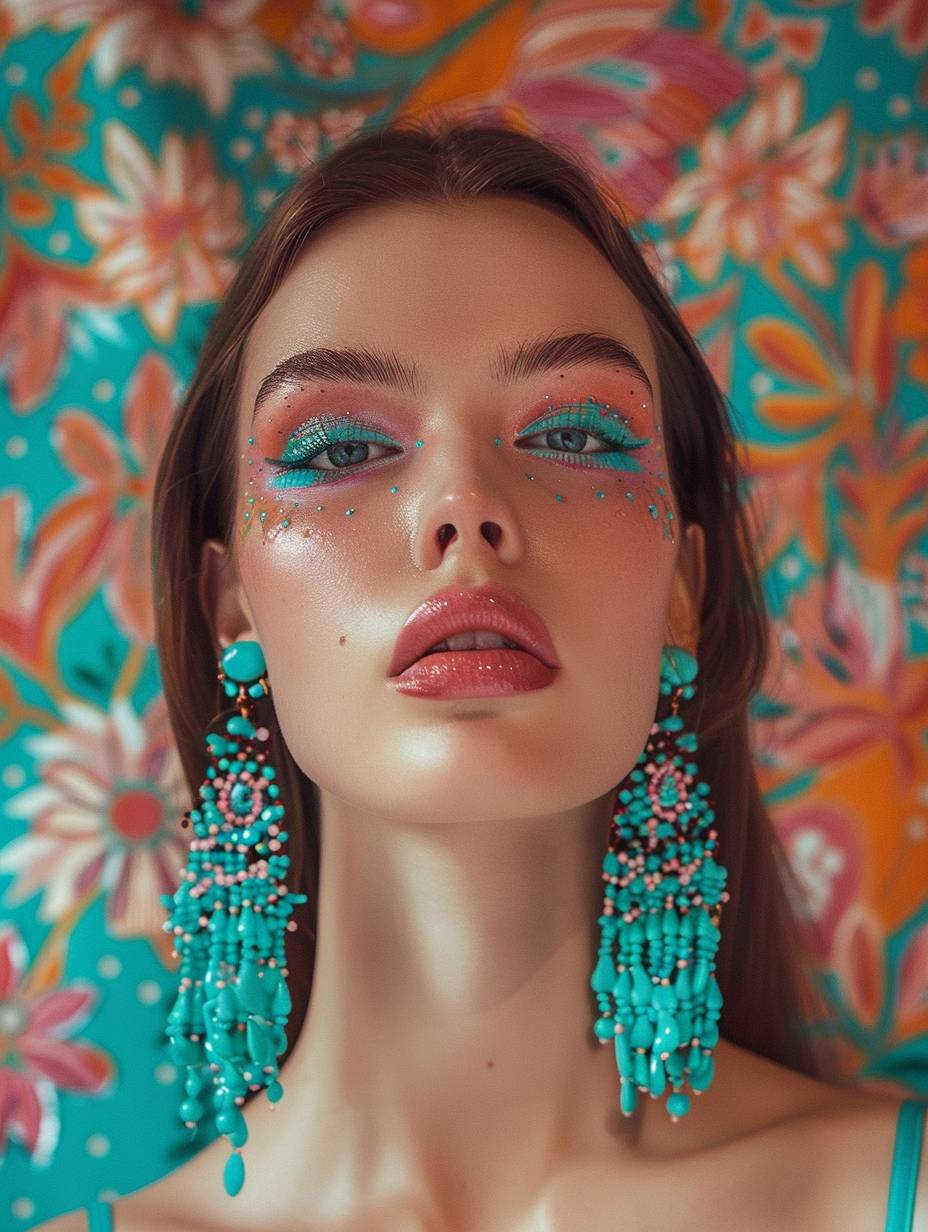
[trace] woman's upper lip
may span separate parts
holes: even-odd
[[[552,669],[560,667],[554,644],[542,618],[524,601],[510,591],[491,582],[473,587],[452,585],[437,591],[417,607],[406,620],[398,637],[388,671],[389,676],[397,676],[420,657],[434,644],[458,632],[479,629],[493,630],[532,653]]]

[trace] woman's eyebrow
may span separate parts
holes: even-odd
[[[415,396],[422,393],[419,369],[415,363],[408,364],[393,353],[362,347],[330,348],[323,347],[305,350],[284,359],[263,379],[257,394],[252,421],[263,403],[280,388],[307,379],[339,380],[384,386]],[[653,399],[652,384],[640,359],[626,344],[610,335],[592,332],[575,332],[570,334],[543,337],[499,350],[490,374],[502,384],[509,384],[541,371],[593,362],[601,362],[630,372],[642,381]]]

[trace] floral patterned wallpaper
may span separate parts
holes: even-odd
[[[401,114],[480,108],[569,141],[622,196],[655,271],[665,280],[733,406],[753,497],[761,514],[762,557],[776,653],[751,715],[759,778],[804,895],[795,905],[814,951],[847,1075],[882,1090],[928,1095],[928,27],[928,0],[638,1],[634,6],[579,0],[349,0],[302,4],[280,0],[0,0],[0,247],[0,388],[5,396],[0,491],[0,714],[3,817],[0,854],[0,1225],[23,1229],[92,1198],[114,1199],[157,1178],[192,1152],[177,1116],[179,1082],[161,1033],[174,981],[159,894],[172,891],[187,848],[178,821],[188,804],[159,689],[148,565],[151,488],[158,454],[212,311],[268,207],[296,173],[357,130]]]

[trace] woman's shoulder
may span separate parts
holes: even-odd
[[[670,1226],[676,1202],[686,1192],[690,1232],[729,1227],[780,1232],[885,1232],[901,1098],[814,1078],[726,1041],[721,1041],[717,1084],[696,1098],[689,1114],[673,1125],[657,1100],[648,1108],[642,1135],[640,1213],[644,1222],[659,1227]],[[928,1232],[928,1132],[924,1133],[913,1220],[906,1232]],[[608,1169],[597,1174],[622,1202],[636,1189],[634,1160],[631,1169],[621,1168],[610,1182]]]
[[[754,1105],[735,1115],[734,1125],[743,1116],[740,1132],[733,1133],[731,1161],[737,1160],[739,1173],[753,1192],[761,1195],[769,1210],[782,1212],[784,1219],[780,1226],[774,1219],[769,1226],[821,1232],[885,1232],[903,1097],[866,1090],[853,1084],[839,1085],[797,1072],[739,1048],[740,1080],[744,1104]],[[928,1135],[921,1137],[913,1217],[909,1232],[928,1232]]]

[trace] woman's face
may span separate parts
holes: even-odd
[[[501,196],[452,206],[394,204],[369,208],[338,221],[314,240],[257,319],[246,346],[238,429],[238,472],[234,562],[224,561],[212,617],[220,642],[253,637],[263,646],[276,713],[291,755],[322,792],[368,814],[421,822],[534,817],[581,806],[610,792],[634,765],[657,707],[661,644],[692,629],[702,587],[702,538],[695,526],[683,537],[665,466],[657,365],[646,323],[635,298],[592,244],[568,223],[541,206]],[[440,588],[486,582],[512,590],[538,612],[550,631],[560,665],[551,684],[530,691],[480,698],[418,697],[397,692],[387,675],[397,636],[409,613]],[[637,358],[646,376],[606,355],[535,369],[525,362],[538,340],[590,332],[616,339]],[[315,375],[305,362],[266,380],[285,361],[313,348],[350,348],[397,358],[379,363],[380,380]],[[211,572],[222,556],[213,542],[203,564]],[[312,426],[332,419],[325,438]]]

